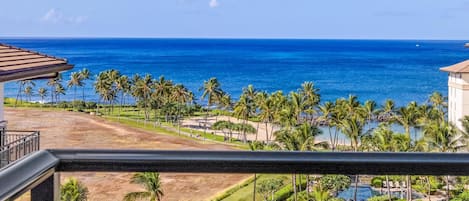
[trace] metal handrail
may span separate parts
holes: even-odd
[[[5,136],[19,136],[19,138],[0,147],[0,149],[3,149],[18,143],[22,142],[26,139],[30,138],[31,137],[35,137],[39,136],[39,131],[26,131],[10,130],[6,130],[6,133],[13,132],[17,132],[17,133],[21,132],[28,133],[32,133],[27,135],[23,134],[5,134]]]
[[[49,175],[54,172],[83,171],[135,172],[139,171],[221,173],[298,173],[321,174],[355,174],[418,175],[469,175],[469,153],[378,153],[362,152],[260,152],[238,151],[169,151],[147,150],[43,150],[30,155],[0,171],[0,182],[2,186],[0,190],[0,200],[14,198],[27,190],[34,188]]]

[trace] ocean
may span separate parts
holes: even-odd
[[[320,91],[322,101],[333,100],[340,97],[346,97],[350,94],[357,95],[362,102],[369,99],[382,103],[388,98],[395,100],[397,105],[404,105],[411,101],[425,102],[430,94],[436,90],[447,96],[447,74],[439,71],[440,67],[451,65],[469,59],[469,48],[464,48],[465,41],[390,40],[298,40],[276,39],[154,39],[72,38],[33,38],[21,39],[3,38],[0,42],[64,58],[75,65],[75,72],[87,67],[95,76],[98,72],[108,69],[116,69],[127,75],[150,73],[156,78],[162,75],[176,83],[182,83],[200,97],[199,89],[204,81],[217,76],[223,89],[236,99],[248,84],[253,84],[255,88],[269,92],[282,90],[286,93],[298,89],[303,82],[311,80]],[[14,82],[5,84],[5,93],[6,97],[16,97],[18,85]],[[86,100],[97,100],[91,81],[86,84]],[[74,97],[71,89],[63,100],[70,100]],[[45,85],[45,81],[37,81],[38,86]],[[68,79],[70,72],[65,72],[64,79]],[[40,100],[36,95],[32,100]]]

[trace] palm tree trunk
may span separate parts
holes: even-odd
[[[259,128],[260,122],[257,123],[256,135],[255,139],[257,142],[258,138]]]
[[[246,129],[248,128],[244,128],[243,131],[243,143],[247,143]],[[246,127],[246,121],[247,123],[246,117],[243,122],[244,122],[243,128],[245,125]]]
[[[292,186],[294,194],[294,200],[297,201],[297,194],[296,179],[296,175],[294,172],[292,175]]]
[[[83,102],[85,102],[85,88],[86,87],[82,86],[82,94]]]
[[[446,200],[449,201],[450,199],[450,191],[449,186],[450,188],[449,179],[449,175],[447,175],[446,178],[446,193],[447,197]]]
[[[268,123],[269,122],[265,121],[265,126],[266,138],[266,142],[269,143],[269,139],[268,128]]]
[[[257,176],[255,172],[254,174],[254,178],[253,185],[254,183],[253,190],[253,201],[257,200],[256,199],[256,180],[257,180],[256,176]]]
[[[354,197],[354,201],[357,201],[357,193],[358,189],[359,175],[357,175],[359,174],[355,175],[355,187],[353,197]]]
[[[389,182],[389,177],[387,174],[385,177],[386,181],[387,193],[389,201],[392,201],[391,192]]]
[[[409,175],[406,176],[407,188],[407,200],[410,201],[412,200],[412,185],[411,176]]]

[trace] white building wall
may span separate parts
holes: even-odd
[[[448,120],[454,124],[459,128],[462,129],[462,125],[460,121],[463,117],[469,115],[469,74],[465,73],[466,74],[456,73],[450,73],[448,81]]]

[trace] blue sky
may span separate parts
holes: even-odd
[[[203,38],[332,38],[361,39],[469,39],[469,0],[81,0],[77,1],[65,0],[3,0],[0,5],[0,37],[140,37]]]

